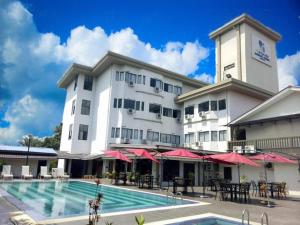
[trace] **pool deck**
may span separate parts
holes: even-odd
[[[134,217],[136,216],[143,215],[146,223],[189,216],[197,215],[207,213],[212,213],[237,218],[241,218],[241,216],[243,209],[248,209],[250,213],[250,221],[256,222],[260,223],[261,216],[263,212],[267,212],[269,219],[269,225],[298,225],[300,220],[300,198],[290,198],[287,200],[277,200],[272,199],[272,203],[276,206],[272,208],[269,208],[260,203],[261,199],[257,197],[253,198],[250,204],[232,202],[228,201],[220,201],[217,197],[217,200],[214,199],[214,193],[207,192],[210,198],[200,199],[202,188],[198,187],[195,187],[196,197],[192,197],[184,196],[184,198],[193,200],[206,202],[212,204],[198,206],[175,209],[163,210],[129,214],[124,215],[106,216],[100,219],[98,223],[100,225],[105,225],[106,222],[113,222],[113,225],[136,225]],[[0,197],[0,225],[12,224],[9,220],[11,213],[15,213],[19,211],[18,209]],[[88,223],[87,219],[82,220],[70,221],[56,223],[51,224],[72,225],[84,225]],[[145,191],[162,194],[166,195],[166,191],[142,189]],[[126,188],[141,190],[136,187],[127,185]],[[118,185],[122,187],[124,186]]]

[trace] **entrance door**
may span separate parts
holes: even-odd
[[[136,172],[140,173],[140,175],[151,174],[152,172],[152,161],[147,159],[138,159],[136,165]]]
[[[224,179],[226,180],[230,180],[231,182],[232,178],[232,168],[230,167],[224,167]]]
[[[175,177],[179,176],[179,161],[177,160],[165,160],[163,163],[163,181],[170,181]]]
[[[47,166],[47,160],[38,160],[38,165],[36,177],[38,177],[38,176],[40,173],[40,167],[43,166]]]
[[[83,177],[84,173],[85,173],[84,168],[85,170],[84,165],[85,161],[81,160],[75,160],[73,159],[71,163],[72,163],[71,166],[71,172],[72,178],[79,178]]]

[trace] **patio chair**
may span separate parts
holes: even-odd
[[[251,183],[246,183],[248,182],[244,183],[240,185],[240,189],[238,191],[239,195],[239,199],[241,202],[244,198],[245,202],[248,201],[250,201],[250,189]]]
[[[126,185],[127,180],[127,176],[126,173],[121,172],[118,174],[116,174],[115,179],[115,184],[118,185],[119,184],[119,180],[123,181],[123,185]]]
[[[28,166],[22,166],[21,177],[21,179],[32,179],[33,177],[33,176],[30,172],[30,167]]]
[[[4,179],[13,179],[13,176],[11,172],[11,165],[3,165],[2,169],[1,178]]]
[[[48,170],[47,166],[41,166],[40,169],[40,176],[39,174],[40,179],[50,179],[52,177],[49,173],[48,175]]]
[[[252,197],[253,195],[257,196],[258,192],[258,185],[254,182],[256,181],[251,180],[252,192]]]
[[[69,175],[65,173],[63,168],[57,168],[56,172],[57,176],[57,178],[62,179],[62,180],[65,179],[66,180],[70,178],[70,176]]]
[[[258,184],[259,196],[262,197],[267,197],[268,188],[266,183],[264,182],[259,182]]]
[[[280,189],[279,194],[280,192],[280,197],[288,198],[287,197],[288,191],[287,187],[286,182],[282,182],[280,185]]]

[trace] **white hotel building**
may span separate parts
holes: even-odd
[[[64,111],[59,165],[75,176],[80,176],[84,174],[101,173],[116,168],[123,170],[124,166],[116,165],[114,160],[99,160],[99,154],[107,149],[126,148],[139,148],[154,149],[160,151],[174,147],[186,147],[205,154],[232,150],[231,140],[247,140],[245,129],[230,129],[229,123],[245,113],[273,96],[278,90],[278,81],[276,55],[276,42],[281,39],[280,35],[247,15],[243,14],[208,35],[216,42],[216,69],[217,83],[210,85],[144,62],[111,52],[107,53],[94,67],[74,64],[67,70],[58,83],[58,87],[66,89],[66,99]],[[202,164],[192,162],[172,160],[170,164],[164,164],[168,171],[172,170],[169,175],[183,175],[190,171],[195,172],[197,184],[201,179],[199,171]],[[140,168],[145,171],[150,170],[155,175],[159,175],[158,165],[144,162]],[[232,176],[220,166],[213,166],[214,170],[207,171],[208,177],[218,173],[222,176]]]

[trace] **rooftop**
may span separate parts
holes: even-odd
[[[19,154],[24,155],[22,154],[27,154],[28,150],[28,147],[26,146],[14,146],[4,145],[0,145],[0,154]],[[56,156],[57,154],[57,153],[54,149],[50,148],[36,147],[30,147],[29,152],[30,155],[48,155]]]

